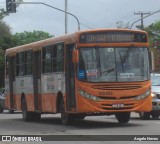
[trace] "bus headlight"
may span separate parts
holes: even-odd
[[[80,95],[88,99],[95,101],[99,101],[102,100],[98,97],[90,94],[82,90],[79,90]]]
[[[147,90],[144,94],[138,95],[140,96],[135,97],[135,100],[140,100],[144,99],[150,95],[151,91],[152,90]]]

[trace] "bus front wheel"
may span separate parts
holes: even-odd
[[[115,115],[119,123],[128,123],[130,119],[130,112],[121,112],[119,113],[115,113]]]
[[[71,114],[66,113],[65,111],[65,107],[63,99],[62,98],[60,108],[61,116],[61,120],[62,124],[66,125],[70,124],[72,117],[71,119]]]

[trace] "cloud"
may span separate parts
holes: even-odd
[[[81,29],[87,29],[87,27],[91,28],[99,28],[116,27],[116,22],[121,21],[125,23],[132,22],[140,18],[140,15],[134,15],[134,12],[144,11],[146,12],[159,10],[160,1],[158,0],[150,1],[152,0],[136,0],[132,1],[128,0],[68,0],[68,11],[72,13],[77,16],[79,20],[83,25],[81,25]],[[17,9],[17,13],[11,14],[4,20],[12,27],[13,33],[18,32],[38,30],[42,30],[50,33],[54,35],[64,35],[64,13],[50,8],[43,5],[22,5]],[[53,6],[64,10],[64,0],[34,0],[35,3],[40,1],[49,4]],[[68,16],[68,32],[70,33],[78,30],[76,20],[72,16]],[[149,25],[155,21],[160,20],[160,13],[158,13],[144,20],[144,25]],[[31,0],[23,0],[26,2]],[[5,0],[0,0],[0,2],[3,1]],[[125,18],[124,20],[121,18]],[[88,27],[83,26],[85,25]],[[141,23],[136,23],[139,24]]]

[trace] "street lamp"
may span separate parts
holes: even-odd
[[[42,2],[21,2],[20,4],[41,4],[57,10],[69,15],[68,14],[74,17],[76,20],[78,24],[78,31],[80,31],[80,22],[79,22],[79,19],[74,14],[71,13],[63,10],[65,10],[60,9],[47,4]],[[19,4],[19,3],[18,3]],[[67,22],[66,23],[67,23]]]

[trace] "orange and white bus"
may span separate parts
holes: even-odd
[[[41,114],[46,113],[61,113],[61,119],[63,124],[67,124],[76,119],[82,119],[86,116],[95,115],[115,115],[119,123],[126,123],[129,121],[131,112],[144,112],[151,111],[152,105],[150,73],[148,36],[146,32],[137,30],[119,29],[96,29],[77,32],[32,43],[12,48],[6,50],[5,84],[5,93],[6,97],[5,102],[7,106],[10,110],[15,110],[22,111],[22,116],[25,121],[38,120],[41,118]]]

